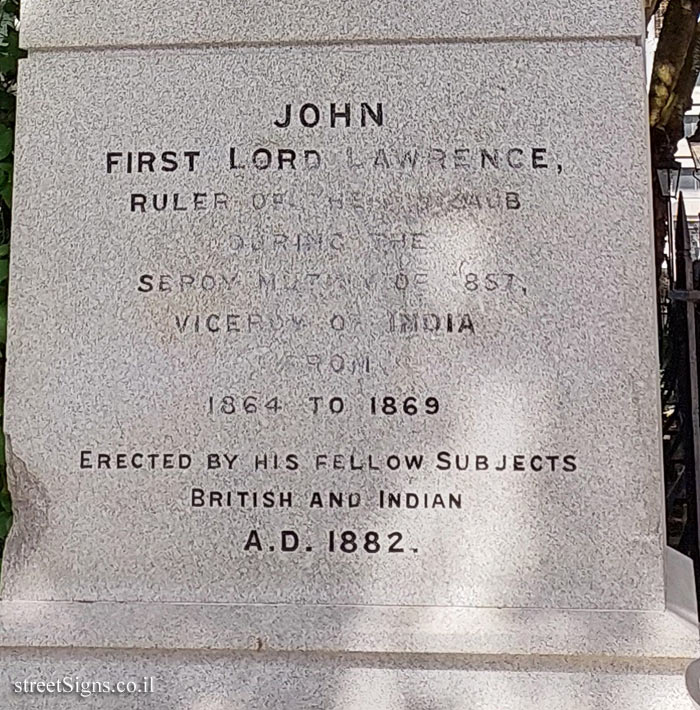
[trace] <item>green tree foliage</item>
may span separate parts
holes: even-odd
[[[19,47],[18,23],[19,19],[19,0],[3,0],[0,11],[0,393],[4,393],[5,355],[6,341],[7,305],[13,173],[15,120],[16,112],[16,88],[18,61],[25,54]],[[0,556],[12,522],[12,513],[11,502],[7,485],[4,431],[0,430]],[[0,425],[2,422],[2,412],[3,398],[0,396]]]

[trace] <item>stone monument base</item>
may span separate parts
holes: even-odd
[[[0,696],[6,709],[41,707],[39,697],[14,693],[10,683],[52,676],[116,683],[154,678],[153,693],[112,696],[93,694],[79,705],[77,692],[52,695],[49,706],[58,710],[72,710],[76,707],[138,709],[237,710],[245,708],[363,710],[431,710],[439,708],[479,710],[526,710],[594,708],[600,710],[689,710],[695,707],[683,686],[683,659],[618,659],[521,656],[508,657],[359,654],[342,655],[220,651],[143,651],[76,649],[11,649],[2,655],[3,690]]]
[[[684,670],[700,653],[697,628],[669,612],[583,611],[319,606],[120,603],[0,602],[0,708],[11,710],[38,707],[73,710],[81,693],[86,697],[81,708],[216,710],[312,708],[342,710],[420,709],[489,710],[554,710],[580,708],[600,710],[688,710],[695,707],[685,687]],[[62,680],[62,691],[54,689],[48,702],[35,684]],[[133,683],[132,693],[117,693],[117,683]]]

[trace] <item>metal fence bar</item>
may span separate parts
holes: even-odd
[[[697,494],[700,489],[700,404],[698,360],[698,326],[697,317],[700,289],[695,288],[690,236],[682,195],[679,199],[678,216],[673,243],[669,245],[669,302],[662,341],[663,347],[664,457],[668,530],[674,517],[681,511],[681,532],[672,540],[669,532],[669,543],[694,560],[696,589],[700,591],[700,558],[698,521],[700,521],[700,500]]]

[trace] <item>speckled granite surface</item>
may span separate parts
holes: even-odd
[[[697,630],[664,611],[660,469],[649,206],[639,3],[528,2],[203,2],[188,3],[24,0],[22,42],[35,51],[22,67],[7,422],[17,523],[8,548],[0,607],[0,705],[1,709],[244,710],[691,710],[682,671],[700,652]],[[349,392],[356,401],[384,387],[438,392],[447,420],[377,425],[352,412],[343,427],[297,412],[270,425],[248,422],[232,427],[202,415],[201,405],[213,393],[248,387],[251,381],[295,401]],[[254,469],[259,452],[291,453],[301,461],[301,473],[275,473],[300,500],[328,488],[360,496],[358,509],[257,511],[192,510],[193,491],[269,489],[271,472]],[[319,555],[316,535],[333,521],[344,528],[401,529],[412,555],[394,557]],[[465,496],[465,511],[376,511],[381,490],[455,493]],[[316,551],[285,558],[277,553],[241,554],[241,540],[250,520],[266,535],[295,528]],[[152,469],[96,469],[98,452],[133,460],[133,451],[160,452]],[[153,152],[161,168],[192,161],[190,170],[126,172],[128,153]],[[171,323],[178,312],[219,314],[205,335]],[[352,330],[341,338],[342,369],[335,354],[337,334],[322,334],[317,323],[337,324],[340,309]],[[245,48],[144,51],[134,46],[257,44]],[[419,472],[394,467],[396,455],[424,456],[430,464]],[[139,273],[166,286],[155,299],[138,294]],[[193,465],[173,471],[161,452],[190,455]],[[233,456],[230,469],[209,467],[211,453]],[[320,272],[349,274],[350,294]],[[452,332],[469,311],[468,346]],[[133,694],[112,693],[118,682],[135,682]],[[169,209],[158,212],[153,196],[167,193]],[[378,370],[361,376],[369,352]],[[601,115],[627,117],[600,128]],[[102,46],[110,51],[54,51]],[[441,470],[440,450],[454,464]]]
[[[479,2],[472,0],[376,0],[286,0],[196,0],[186,3],[174,3],[167,0],[123,0],[119,3],[103,0],[79,3],[68,0],[22,0],[23,42],[26,47],[88,47],[136,45],[140,46],[203,43],[357,41],[499,39],[515,38],[642,37],[644,32],[642,6],[637,0],[585,0],[573,6],[569,0],[524,1],[494,0]]]
[[[299,603],[662,610],[663,597],[658,397],[646,155],[644,124],[640,49],[623,41],[551,44],[521,43],[429,47],[309,48],[158,52],[39,54],[24,62],[19,122],[6,424],[10,437],[17,524],[9,540],[3,594],[15,600]],[[286,103],[340,96],[359,106],[355,127],[279,127]],[[207,400],[217,392],[279,397],[281,412],[232,417],[207,414]],[[129,172],[127,151],[199,151],[193,170]],[[368,400],[384,393],[441,401],[437,415],[371,415]],[[329,530],[377,531],[379,552],[330,550]],[[301,163],[293,169],[255,168],[254,152],[294,151]],[[151,196],[200,194],[203,209],[155,209]],[[293,495],[293,506],[242,505],[239,491]],[[310,399],[341,395],[347,403],[343,416],[315,414]],[[641,108],[602,134],[583,129],[606,113],[624,114],[632,104]],[[313,495],[356,494],[358,506],[312,507]],[[362,127],[362,102],[383,105],[384,124]],[[336,353],[370,366],[337,374],[327,366]],[[284,530],[298,531],[301,552],[283,553],[279,538]],[[209,466],[211,452],[235,456],[230,468]],[[283,235],[307,240],[301,249],[280,246]],[[321,167],[304,167],[307,149],[319,156]],[[170,290],[145,290],[143,277],[165,284]],[[246,548],[252,528],[265,546]],[[188,456],[181,469],[162,452]],[[382,504],[388,494],[400,495],[400,507]],[[227,195],[227,207],[214,206],[216,192]],[[447,507],[450,494],[461,497],[459,507]],[[255,201],[268,194],[270,205],[261,210]],[[231,503],[212,505],[212,491]],[[393,555],[389,534],[402,536]],[[133,207],[137,192],[149,205]],[[152,467],[142,452],[157,452]]]

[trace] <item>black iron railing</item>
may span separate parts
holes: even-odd
[[[697,269],[692,261],[690,247],[690,234],[681,194],[679,201],[678,217],[675,233],[668,245],[668,258],[665,273],[669,286],[660,293],[659,313],[661,365],[661,391],[667,531],[667,544],[693,559],[695,567],[696,589],[700,590],[700,554],[698,534],[698,475],[700,463],[700,411],[698,358],[700,323],[698,316],[700,305],[700,286]]]

